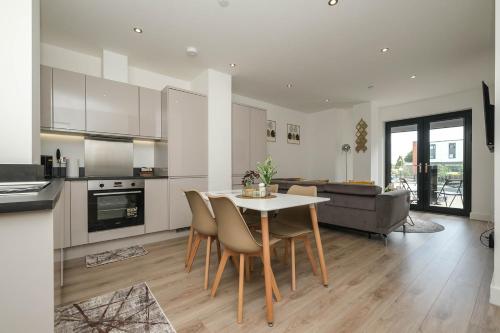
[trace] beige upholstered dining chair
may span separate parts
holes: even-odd
[[[285,256],[290,252],[291,256],[291,290],[296,291],[296,271],[295,254],[295,240],[303,240],[307,256],[312,268],[314,275],[318,274],[316,263],[313,254],[310,241],[308,235],[313,232],[311,224],[311,220],[309,207],[305,206],[282,209],[270,225],[270,233],[275,237],[286,241]],[[287,194],[310,196],[317,196],[317,188],[314,186],[302,186],[294,185],[289,188]]]
[[[211,247],[212,242],[216,240],[217,246],[217,252],[220,261],[221,255],[220,244],[217,238],[217,225],[211,212],[200,193],[194,190],[184,191],[192,212],[192,223],[188,242],[185,267],[187,271],[190,272],[199,247],[202,239],[206,239],[206,257],[205,266],[204,289],[208,289],[208,281],[210,261]]]
[[[256,230],[260,229],[260,220],[261,216],[259,211],[251,210],[247,210],[243,212],[243,216],[248,226],[252,229]],[[270,184],[269,187],[270,193],[277,193],[279,189],[279,185],[277,184]]]
[[[218,238],[224,246],[224,250],[222,256],[213,285],[211,293],[212,297],[215,297],[227,261],[230,256],[239,257],[239,285],[237,315],[237,322],[241,323],[243,319],[243,301],[244,287],[245,261],[250,257],[262,257],[262,246],[261,235],[249,229],[239,210],[235,205],[232,200],[224,196],[208,196],[216,219],[218,231]],[[272,289],[277,300],[280,301],[281,297],[274,276],[271,270]],[[280,240],[270,236],[270,245],[276,244]]]

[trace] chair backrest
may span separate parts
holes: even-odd
[[[295,224],[296,223],[306,226],[310,226],[310,210],[308,206],[301,206],[299,207],[294,207],[285,209],[280,211],[278,215],[278,219],[282,219],[285,221],[289,221]],[[287,192],[287,194],[307,196],[317,196],[317,186],[306,186],[292,185]]]
[[[224,196],[208,196],[215,215],[218,229],[218,239],[223,245],[234,252],[243,253],[254,253],[261,250],[261,244],[258,243],[252,235],[239,210],[235,205],[232,200]]]
[[[194,229],[202,234],[212,236],[217,236],[217,225],[213,216],[204,200],[199,192],[195,190],[189,190],[184,192],[185,194],[192,212],[192,225]]]

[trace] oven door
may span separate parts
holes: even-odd
[[[88,231],[92,232],[126,227],[140,225],[144,225],[144,189],[122,190],[88,191]]]

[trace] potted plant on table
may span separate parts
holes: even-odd
[[[256,168],[259,174],[261,180],[264,184],[266,187],[266,195],[267,197],[270,193],[269,186],[271,183],[273,177],[277,174],[277,170],[272,161],[272,160],[271,156],[267,157],[265,161],[261,163],[257,163],[257,167]]]
[[[248,197],[253,196],[254,188],[253,190],[253,185],[255,181],[255,180],[259,178],[259,174],[253,170],[249,170],[245,172],[245,174],[242,179],[242,184],[244,187],[243,191],[243,195]]]

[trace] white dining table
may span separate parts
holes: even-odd
[[[223,195],[228,197],[234,202],[237,207],[259,211],[261,212],[261,224],[265,286],[266,312],[266,318],[269,326],[273,326],[274,318],[271,274],[272,270],[270,257],[268,212],[302,206],[308,206],[310,210],[311,223],[317,248],[321,271],[321,278],[324,286],[328,287],[328,273],[326,268],[317,217],[316,204],[329,201],[329,198],[296,195],[275,193],[273,198],[245,198],[241,197],[241,191],[232,190],[230,191],[211,191],[202,193],[203,197],[208,201],[208,196],[218,196]]]

